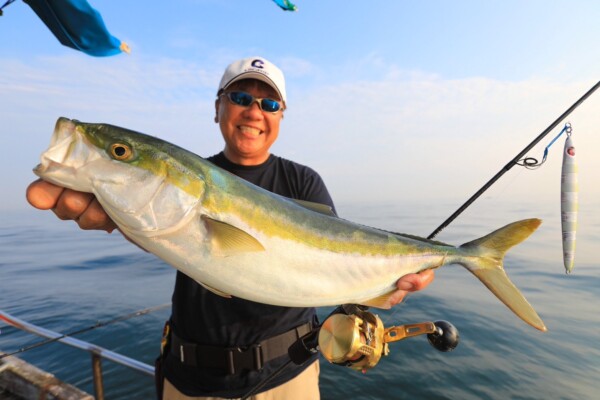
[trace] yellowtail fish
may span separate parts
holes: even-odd
[[[59,118],[50,145],[34,172],[43,179],[75,190],[92,193],[126,236],[218,295],[233,296],[268,304],[293,307],[328,306],[353,303],[388,309],[397,280],[404,275],[451,264],[460,264],[469,270],[518,316],[537,329],[545,331],[546,327],[533,308],[510,280],[503,269],[503,258],[508,249],[526,239],[542,222],[536,218],[515,222],[485,236],[457,247],[409,235],[393,233],[354,223],[337,217],[323,206],[291,200],[259,188],[217,167],[195,154],[157,138],[106,124],[85,123]]]
[[[561,181],[561,213],[562,233],[563,255],[564,266],[567,274],[571,273],[574,266],[578,209],[578,166],[576,160],[576,150],[571,136],[569,133],[564,145]]]

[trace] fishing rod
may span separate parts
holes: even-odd
[[[249,390],[241,399],[248,399],[262,388],[292,363],[302,366],[318,348],[327,360],[339,365],[344,365],[356,370],[364,371],[375,366],[383,355],[387,355],[389,351],[388,343],[414,336],[426,334],[431,345],[440,351],[452,351],[459,342],[458,330],[450,323],[446,321],[429,322],[385,328],[379,317],[365,310],[355,308],[348,309],[354,305],[345,305],[339,307],[328,316],[323,324],[316,327],[304,337],[298,339],[288,350],[289,359],[276,370]],[[523,159],[526,153],[530,150],[600,87],[600,80],[505,166],[476,193],[436,229],[427,239],[431,239],[448,225],[504,174]],[[525,159],[522,164],[527,167],[538,166],[542,164]],[[567,126],[561,133],[571,128]],[[342,308],[343,312],[337,310]]]
[[[525,155],[529,151],[551,131],[589,97],[600,87],[600,81],[599,81],[590,89],[568,109],[549,126],[540,134],[527,146],[507,164],[492,178],[472,196],[458,209],[427,237],[427,239],[432,239],[455,219],[490,187],[502,176],[521,160]]]
[[[93,325],[77,330],[66,333],[54,338],[43,340],[9,353],[0,354],[0,360],[6,357],[25,352],[60,340],[69,337],[110,325],[115,323],[120,322],[150,313],[167,307],[171,305],[171,303],[166,303],[161,305],[155,306],[140,310],[124,315],[115,318],[104,322],[99,321]],[[11,325],[15,325],[14,321],[8,319],[0,314],[0,319]]]

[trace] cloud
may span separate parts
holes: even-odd
[[[189,117],[191,112],[211,108],[218,74],[215,70],[209,70],[192,63],[180,60],[163,58],[148,60],[131,57],[110,58],[99,64],[96,59],[72,56],[38,58],[28,65],[18,61],[0,60],[3,73],[0,79],[0,91],[10,94],[0,99],[2,109],[12,111],[5,116],[16,126],[30,122],[32,117],[36,119],[64,115],[83,120],[106,120],[114,123],[127,122],[142,122],[142,127],[147,128],[152,122],[162,126],[161,120],[172,120],[174,109],[183,117]]]
[[[586,91],[593,85],[593,81],[560,83],[540,80],[502,81],[477,77],[447,80],[435,75],[399,73],[357,82],[348,81],[319,88],[302,89],[301,102],[292,105],[286,118],[282,143],[285,147],[282,152],[288,152],[323,171],[334,197],[344,200],[366,200],[375,198],[382,200],[456,198],[465,200],[509,162]],[[527,173],[516,179],[506,191],[522,198],[544,198],[554,192],[560,179],[561,143],[552,148],[550,167]],[[591,99],[570,116],[582,148],[598,148],[600,141],[594,130],[600,119],[594,111],[599,99]],[[581,162],[586,165],[581,178],[592,183],[596,176],[600,163],[593,154],[581,154]],[[562,128],[562,123],[528,154],[541,158],[543,149]],[[503,185],[516,174],[522,174],[521,167],[516,167],[496,187]],[[591,184],[587,189],[591,193],[600,193],[598,186]]]
[[[374,63],[326,68],[298,58],[275,60],[287,71],[290,106],[283,121],[281,135],[273,150],[277,154],[310,165],[322,174],[337,202],[421,200],[434,202],[441,198],[464,200],[479,188],[595,83],[589,80],[562,82],[539,79],[504,81],[481,77],[446,79],[439,75],[421,71],[408,71],[372,57]],[[118,57],[101,60],[76,55],[65,57],[39,57],[28,63],[10,59],[0,60],[0,94],[0,115],[4,123],[0,133],[0,146],[9,150],[0,161],[6,185],[12,188],[7,205],[23,204],[23,189],[32,178],[30,171],[47,142],[57,116],[65,116],[91,122],[106,122],[159,136],[203,155],[213,154],[222,148],[222,140],[213,121],[215,87],[227,62],[216,62],[220,55],[194,62],[173,58]],[[591,149],[599,147],[598,122],[599,97],[597,93],[568,118],[574,124],[576,145],[580,147],[581,179],[587,195],[600,193],[595,180],[600,162]],[[522,171],[516,167],[489,192],[490,197],[502,188],[504,195],[525,198],[553,196],[560,178],[560,144],[555,144],[546,167],[536,171]],[[553,132],[531,154],[540,157]]]
[[[287,80],[304,77],[310,76],[315,74],[318,70],[317,66],[316,66],[307,60],[295,57],[283,57],[277,64],[284,72]]]

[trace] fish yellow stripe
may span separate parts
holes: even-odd
[[[519,221],[458,247],[410,235],[389,232],[355,223],[315,210],[255,186],[217,167],[193,153],[154,137],[106,124],[89,124],[62,118],[57,123],[50,147],[41,157],[41,163],[34,171],[43,179],[76,190],[93,193],[106,211],[128,238],[214,292],[268,304],[293,307],[330,306],[347,303],[366,304],[378,307],[389,307],[389,293],[396,289],[396,280],[405,275],[456,263],[467,268],[519,317],[537,329],[546,330],[545,326],[533,308],[509,279],[503,268],[503,260],[508,249],[526,239],[541,223],[536,219]]]

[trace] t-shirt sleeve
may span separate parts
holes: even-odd
[[[305,167],[303,179],[304,184],[301,187],[303,188],[302,193],[302,200],[323,204],[330,206],[335,214],[337,215],[333,201],[323,180],[318,173],[309,167]]]

